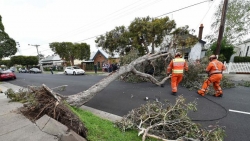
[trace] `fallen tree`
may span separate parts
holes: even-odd
[[[170,54],[168,53],[157,53],[153,54],[148,54],[138,58],[133,61],[129,64],[127,65],[121,66],[119,70],[113,73],[107,77],[103,79],[88,89],[84,91],[74,95],[71,95],[63,98],[72,106],[76,106],[78,107],[89,101],[91,99],[99,92],[105,88],[107,86],[113,81],[117,79],[120,76],[126,73],[131,72],[136,75],[146,78],[151,82],[156,85],[160,86],[165,83],[166,80],[170,78],[170,76],[165,77],[165,78],[160,81],[159,81],[156,79],[151,75],[138,71],[135,69],[135,65],[142,63],[146,61],[153,60],[163,56],[167,56]]]

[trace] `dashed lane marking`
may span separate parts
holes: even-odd
[[[249,114],[250,116],[250,113],[248,112],[241,111],[233,110],[229,109],[230,112],[233,112],[245,114]]]

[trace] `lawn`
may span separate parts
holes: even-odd
[[[135,131],[137,130],[123,132],[118,128],[115,125],[115,124],[110,121],[103,119],[97,116],[96,116],[90,112],[77,108],[71,108],[74,113],[78,115],[85,126],[88,130],[87,139],[90,141],[140,141],[142,140],[142,136],[137,137],[138,131]],[[156,141],[156,139],[152,139],[148,138],[147,141]]]

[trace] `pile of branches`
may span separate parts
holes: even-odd
[[[62,100],[50,89],[46,86],[44,85],[40,87],[29,87],[28,90],[19,90],[19,92],[15,92],[11,89],[7,90],[6,94],[8,98],[9,98],[13,101],[18,101],[24,103],[24,107],[20,108],[21,113],[29,119],[34,122],[45,114],[63,124],[81,136],[85,138],[86,138],[87,134],[87,129],[77,116],[70,110],[68,105]]]
[[[134,129],[138,129],[139,131],[138,136],[142,134],[142,141],[145,141],[146,137],[149,137],[159,139],[166,141],[172,139],[170,140],[185,141],[213,141],[217,140],[218,141],[222,141],[225,135],[225,131],[224,128],[217,125],[208,127],[211,129],[202,129],[199,124],[194,123],[186,114],[190,111],[196,111],[196,105],[197,105],[195,101],[190,103],[186,104],[183,96],[179,96],[176,100],[176,102],[173,106],[172,104],[166,101],[166,105],[160,102],[148,102],[140,107],[131,111],[118,122],[115,124],[123,131]]]

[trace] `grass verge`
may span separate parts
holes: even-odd
[[[110,121],[103,119],[91,113],[92,112],[85,111],[79,108],[74,108],[70,107],[73,112],[77,115],[78,115],[81,120],[84,124],[85,126],[88,130],[87,139],[90,141],[141,141],[142,139],[142,137],[141,136],[137,137],[138,131],[135,130],[123,132]],[[156,139],[152,139],[148,138],[147,141],[156,141]]]

